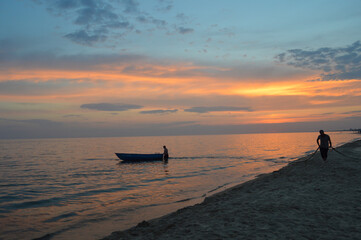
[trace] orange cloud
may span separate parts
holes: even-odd
[[[318,82],[298,81],[280,82],[276,82],[269,84],[245,84],[241,86],[243,87],[233,89],[232,93],[251,97],[262,96],[292,96],[296,95],[309,96],[331,96],[354,95],[358,96],[361,94],[361,90],[360,81],[356,80],[348,80],[346,81],[338,81]]]
[[[165,109],[172,108],[181,109],[173,116],[167,116],[176,119],[180,117],[185,121],[189,120],[190,116],[181,110],[198,106],[196,102],[188,101],[183,105],[184,99],[216,99],[216,97],[227,99],[238,98],[240,102],[234,101],[227,104],[214,101],[212,106],[219,106],[250,107],[256,111],[242,114],[232,112],[224,113],[214,113],[203,116],[193,114],[191,118],[203,123],[231,124],[262,123],[275,123],[298,122],[325,120],[342,118],[341,114],[325,115],[320,115],[319,112],[337,112],[330,104],[342,101],[342,96],[361,96],[361,82],[356,80],[338,81],[317,81],[311,82],[301,77],[269,83],[251,79],[242,79],[230,81],[225,81],[221,78],[212,77],[198,70],[207,69],[189,64],[164,66],[155,64],[142,66],[136,69],[125,69],[125,66],[102,66],[101,70],[82,71],[60,70],[28,70],[8,71],[0,76],[0,82],[11,81],[32,81],[40,83],[50,81],[74,80],[74,82],[84,82],[86,87],[71,90],[54,91],[47,95],[45,90],[43,95],[13,95],[5,93],[0,94],[1,101],[18,102],[56,102],[69,103],[73,106],[91,102],[119,101],[143,105],[151,110],[159,108],[154,102],[160,103],[163,98]],[[89,114],[91,119],[107,119],[105,113]],[[133,113],[127,113],[128,119],[130,115],[134,121],[141,121],[135,109]],[[146,115],[147,121],[160,122],[162,118]],[[288,99],[297,99],[297,110],[293,109],[292,102]],[[179,72],[194,73],[180,76]],[[279,110],[278,103],[286,110]],[[80,109],[74,108],[75,113]],[[273,108],[277,111],[268,111]],[[261,103],[266,99],[267,103]],[[152,100],[154,105],[150,107]],[[328,99],[328,97],[337,97]]]

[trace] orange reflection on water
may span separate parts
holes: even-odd
[[[3,182],[9,176],[12,182],[2,193],[5,196],[20,192],[17,198],[4,198],[3,206],[9,206],[0,216],[1,227],[7,232],[6,239],[31,238],[39,237],[49,233],[56,233],[59,239],[68,239],[72,236],[80,236],[76,239],[100,238],[113,231],[129,227],[139,222],[163,215],[179,208],[199,202],[206,196],[253,178],[259,174],[276,170],[308,152],[315,150],[318,132],[308,133],[247,134],[237,135],[146,137],[59,139],[21,140],[3,141],[1,143],[7,151],[0,156],[4,163],[0,177]],[[113,152],[153,153],[161,150],[165,143],[171,155],[167,165],[162,162],[129,164],[119,164]],[[350,134],[343,133],[329,133],[335,146],[354,137]]]

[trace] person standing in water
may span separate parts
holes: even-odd
[[[323,130],[320,130],[319,132],[320,134],[317,139],[317,143],[319,147],[322,158],[325,162],[327,159],[328,153],[328,149],[331,148],[333,148],[332,145],[331,139],[330,139],[329,135],[325,134]]]
[[[163,154],[163,161],[168,161],[169,156],[168,152],[168,148],[167,150],[166,146],[163,146],[164,151]]]

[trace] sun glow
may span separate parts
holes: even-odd
[[[302,89],[301,84],[288,84],[283,83],[281,84],[275,84],[263,86],[247,87],[249,88],[239,89],[235,90],[235,93],[238,94],[252,96],[264,96],[281,95],[285,96],[292,95],[308,95],[309,93],[303,90]]]
[[[175,122],[181,120],[185,122],[190,120],[205,124],[263,124],[324,121],[341,119],[346,116],[329,108],[333,104],[338,104],[343,107],[341,96],[356,97],[361,95],[361,89],[360,82],[355,80],[321,82],[323,81],[310,81],[300,78],[290,80],[282,79],[277,82],[263,82],[258,79],[242,79],[236,80],[220,79],[201,72],[206,68],[188,65],[176,65],[168,66],[146,65],[138,68],[125,71],[123,66],[116,67],[103,65],[101,69],[87,70],[25,70],[9,70],[0,76],[0,81],[6,82],[13,81],[27,82],[36,90],[20,93],[4,93],[0,95],[1,101],[26,102],[42,102],[72,104],[74,110],[69,110],[69,115],[79,115],[79,111],[76,110],[81,104],[95,102],[136,103],[143,106],[142,110],[177,109],[174,113],[166,115],[149,114],[140,116],[140,110],[134,110],[115,115],[109,118],[109,112],[97,112],[95,115],[81,109],[81,115],[106,122],[117,122],[121,118],[131,119],[135,122],[159,123],[171,120]],[[194,106],[207,106],[210,101],[215,106],[231,106],[252,109],[248,112],[236,111],[224,111],[201,113],[188,113],[183,110]],[[201,103],[191,100],[193,99],[208,99]],[[62,114],[56,114],[48,118],[54,118]],[[225,99],[219,103],[216,98]],[[192,74],[184,74],[196,70]],[[161,100],[167,98],[167,103]],[[233,98],[238,100],[229,102]],[[54,91],[54,86],[59,88]],[[52,87],[47,91],[48,86]]]
[[[252,97],[261,96],[298,96],[296,95],[305,96],[342,96],[346,94],[348,95],[361,96],[361,84],[356,80],[349,80],[345,81],[335,81],[319,82],[299,81],[295,82],[293,81],[273,83],[271,84],[245,84],[240,87],[231,91],[235,94],[243,95]],[[330,103],[335,100],[327,100],[323,101],[314,101],[311,103],[316,104]]]

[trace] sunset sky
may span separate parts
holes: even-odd
[[[250,133],[269,132],[317,131],[322,128],[326,130],[361,128],[361,0],[307,0],[303,1],[283,0],[222,0],[21,0],[0,0],[0,138],[77,137],[161,135]]]

